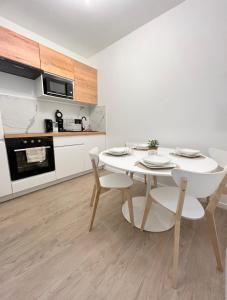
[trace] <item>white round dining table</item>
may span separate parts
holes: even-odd
[[[148,151],[132,149],[129,154],[121,156],[115,156],[107,154],[107,150],[100,153],[99,158],[101,162],[110,167],[123,171],[129,171],[127,172],[146,175],[147,179],[146,196],[132,197],[134,214],[134,223],[137,228],[141,228],[141,224],[147,198],[152,187],[152,176],[163,177],[171,177],[171,169],[149,169],[138,163],[142,158],[148,155]],[[204,173],[214,171],[218,165],[216,161],[206,156],[202,155],[196,158],[189,158],[173,155],[174,149],[168,148],[160,148],[158,150],[158,154],[170,157],[172,162],[176,163],[177,167],[185,170]],[[174,226],[175,220],[175,215],[171,212],[156,202],[153,202],[144,230],[152,232],[160,232],[168,230]],[[130,222],[130,219],[128,210],[128,206],[125,202],[122,207],[122,212],[127,221]]]

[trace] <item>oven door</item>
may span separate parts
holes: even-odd
[[[73,97],[73,84],[71,81],[58,77],[51,75],[44,74],[43,77],[43,81],[44,93],[48,95],[56,96],[57,97],[68,98],[72,99]]]
[[[9,149],[7,149],[9,162],[11,179],[12,181],[25,178],[36,175],[48,172],[54,171],[55,169],[54,154],[53,148],[50,144],[49,146],[43,146],[45,152],[44,159],[39,161],[32,162],[28,162],[26,151],[27,148]]]

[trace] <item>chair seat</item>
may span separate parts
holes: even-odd
[[[133,181],[127,175],[118,173],[115,173],[100,177],[100,183],[101,187],[105,188],[114,189],[128,188],[132,186],[133,185]]]
[[[150,194],[153,199],[164,207],[171,211],[171,212],[176,213],[178,200],[179,196],[179,192],[180,192],[178,187],[159,187],[161,188],[156,188],[150,191]],[[204,215],[204,210],[200,202],[195,198],[191,196],[186,194],[185,197],[184,204],[182,212],[182,217],[184,217],[188,219],[199,219],[203,217]]]

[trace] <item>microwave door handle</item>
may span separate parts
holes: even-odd
[[[65,96],[65,94],[53,92],[47,92],[47,94],[52,95],[61,96]]]
[[[14,149],[14,152],[18,152],[25,151],[28,149],[31,149],[29,148],[26,148],[22,149]],[[48,146],[45,146],[43,147],[30,147],[33,148],[43,148],[48,149],[52,147]]]

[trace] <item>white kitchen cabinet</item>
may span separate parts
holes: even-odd
[[[5,143],[2,141],[0,141],[0,197],[3,197],[7,195],[12,194],[12,189],[9,171],[8,161],[6,152]]]
[[[56,175],[57,179],[59,179],[70,176],[78,174],[92,169],[91,163],[90,161],[89,152],[93,147],[98,146],[101,151],[105,149],[105,135],[90,135],[92,136],[85,135],[87,136],[54,137],[54,147],[55,157]]]
[[[84,159],[85,149],[83,144],[79,145],[75,145],[71,145],[55,147],[54,152],[55,150],[55,157],[56,175],[57,179],[59,179],[72,175],[77,174],[84,171]]]
[[[85,143],[85,138],[82,136],[60,136],[58,137],[54,137],[54,147],[69,146],[76,145],[80,145]]]
[[[23,192],[22,191],[36,188],[42,185],[44,185],[54,181],[55,179],[56,181],[56,175],[55,171],[51,171],[53,172],[49,172],[33,176],[17,180],[12,182],[12,185],[13,193]]]
[[[93,148],[97,146],[99,149],[99,151],[101,151],[105,150],[106,146],[106,136],[104,135],[93,135],[95,136],[90,136],[86,137],[85,144],[85,152],[84,165],[85,171],[92,169],[92,166],[91,161],[89,155],[89,151]]]

